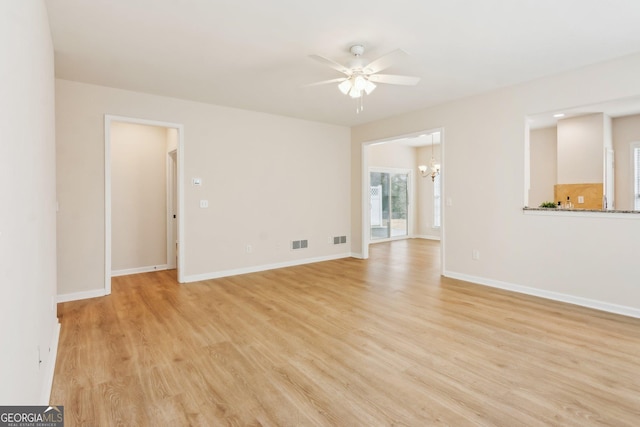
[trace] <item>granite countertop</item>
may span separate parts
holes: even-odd
[[[529,207],[524,207],[523,210],[526,211],[534,211],[555,212],[553,211],[560,212],[591,212],[604,214],[611,213],[640,214],[640,211],[628,210],[607,210],[587,209],[571,208],[573,209],[557,208],[551,208]]]

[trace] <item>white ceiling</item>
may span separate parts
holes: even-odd
[[[291,0],[46,0],[54,43],[57,77],[72,80],[343,125],[355,125],[383,118],[640,51],[640,0],[395,0],[325,0],[321,2]],[[364,111],[357,115],[355,102],[332,85],[304,87],[307,83],[340,77],[339,73],[309,58],[310,54],[318,54],[342,63],[349,59],[349,47],[356,43],[365,44],[365,58],[373,59],[400,47],[411,55],[388,69],[384,73],[414,75],[423,78],[417,87],[381,85],[364,100]]]

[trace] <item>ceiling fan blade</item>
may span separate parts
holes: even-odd
[[[385,69],[389,67],[397,60],[408,55],[406,52],[400,49],[397,49],[393,51],[374,60],[367,65],[364,69],[365,73],[370,74],[374,74]]]
[[[342,78],[338,78],[327,80],[317,82],[304,85],[303,87],[309,87],[327,84],[341,82],[347,79],[346,77],[340,77]]]
[[[399,85],[403,85],[412,86],[417,85],[420,80],[420,77],[409,76],[397,75],[377,74],[373,74],[368,77],[369,80],[376,83],[382,83]]]
[[[322,56],[318,55],[310,55],[310,59],[311,58],[332,68],[340,72],[348,75],[349,69],[346,67],[336,62]]]

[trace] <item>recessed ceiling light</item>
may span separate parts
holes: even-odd
[[[554,114],[553,117],[556,118],[561,118],[565,116],[565,114],[563,113],[556,113],[558,114]]]

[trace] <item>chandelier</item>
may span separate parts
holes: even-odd
[[[428,167],[425,165],[419,165],[418,168],[423,178],[424,177],[430,176],[433,182],[435,182],[435,178],[440,174],[440,164],[436,162],[434,155],[434,147],[433,137],[432,135],[431,152],[431,159]]]

